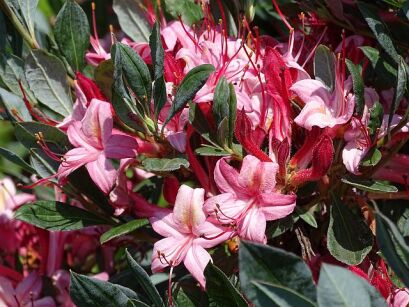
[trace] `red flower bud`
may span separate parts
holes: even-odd
[[[76,75],[76,79],[81,89],[85,95],[87,99],[88,103],[89,102],[93,99],[99,99],[97,100],[107,101],[107,99],[102,93],[96,83],[92,80],[86,77],[81,73],[77,71]]]
[[[172,205],[175,204],[177,192],[178,192],[180,184],[177,178],[173,176],[169,176],[164,178],[163,189],[163,194],[165,199],[168,203]]]

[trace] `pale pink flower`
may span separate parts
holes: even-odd
[[[243,239],[259,242],[266,242],[265,232],[266,228],[266,221],[276,220],[284,217],[290,214],[295,208],[296,194],[286,195],[280,193],[276,186],[276,177],[279,167],[277,163],[271,162],[262,162],[254,156],[249,155],[244,158],[240,172],[228,164],[226,158],[223,158],[218,161],[215,169],[214,179],[219,189],[222,194],[209,198],[206,202],[204,207],[207,214],[211,215],[215,223],[230,224],[236,228],[239,236]]]
[[[389,307],[407,307],[409,304],[409,289],[407,288],[403,288],[401,289],[395,289],[388,298],[387,301],[387,302],[389,305]]]
[[[137,143],[135,139],[126,135],[113,133],[113,122],[111,108],[107,102],[93,99],[90,104],[82,121],[71,124],[68,129],[67,134],[72,145],[76,147],[66,153],[58,171],[59,180],[62,184],[66,179],[68,175],[80,167],[85,165],[92,179],[104,193],[108,194],[115,183],[117,172],[109,159],[119,159],[135,157],[137,147]]]
[[[13,285],[11,281],[4,277],[0,277],[0,307],[32,307],[30,306],[39,307],[54,307],[55,303],[53,299],[49,297],[40,298],[41,291],[42,287],[42,280],[40,276],[33,272],[26,277],[15,287]]]
[[[348,122],[353,114],[355,103],[355,96],[350,93],[352,86],[352,82],[350,78],[344,81],[339,68],[336,69],[335,87],[332,93],[320,80],[306,79],[297,82],[292,85],[291,89],[305,104],[305,105],[299,115],[294,120],[298,125],[307,129],[307,130],[311,130],[313,126],[317,126],[321,128],[332,128],[338,125],[344,124]]]
[[[226,240],[231,234],[222,227],[219,227],[206,220],[206,216],[203,210],[204,196],[205,192],[204,189],[193,189],[183,184],[179,189],[176,199],[173,212],[167,209],[159,208],[157,210],[151,209],[153,216],[149,219],[155,231],[166,238],[155,243],[153,251],[152,268],[152,272],[158,272],[169,266],[174,267],[183,262],[185,266],[194,277],[195,277],[202,287],[205,287],[204,269],[211,259],[211,257],[205,248],[210,248],[215,246]]]

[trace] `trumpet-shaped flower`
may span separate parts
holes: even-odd
[[[104,193],[109,193],[115,182],[117,172],[109,159],[121,159],[134,157],[137,149],[137,143],[135,139],[126,135],[113,133],[113,122],[111,109],[109,104],[103,101],[93,99],[81,122],[76,122],[70,125],[67,132],[70,143],[76,147],[66,153],[60,166],[58,171],[59,181],[64,182],[68,175],[80,167],[85,165],[92,179]]]
[[[205,285],[204,269],[211,259],[211,255],[204,249],[213,247],[228,239],[231,233],[227,232],[225,228],[217,226],[206,220],[206,216],[203,209],[205,189],[193,189],[183,184],[179,190],[177,195],[173,212],[166,209],[158,208],[150,219],[153,229],[165,238],[155,243],[153,251],[152,268],[153,273],[163,270],[167,266],[175,267],[182,262],[189,271],[198,281],[203,288]]]
[[[215,181],[219,189],[222,194],[209,198],[206,202],[204,207],[207,214],[211,215],[215,223],[227,224],[235,228],[238,234],[241,238],[257,242],[266,242],[265,232],[266,228],[266,221],[276,220],[284,217],[290,214],[295,208],[296,195],[289,195],[281,194],[276,187],[276,177],[279,167],[277,163],[271,162],[263,162],[253,156],[249,155],[244,158],[240,172],[228,164],[225,158],[219,160],[215,169]]]

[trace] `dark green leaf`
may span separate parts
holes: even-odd
[[[346,63],[346,64],[351,75],[353,83],[354,95],[355,93],[356,101],[355,112],[360,116],[362,115],[364,108],[365,103],[364,96],[364,83],[361,74],[361,69],[360,65],[356,65],[351,61],[347,58]]]
[[[373,236],[371,230],[362,218],[358,216],[334,195],[333,194],[330,212],[330,221],[327,234],[327,247],[331,254],[333,256],[338,260],[349,265],[359,265],[370,251],[371,251],[373,242]]]
[[[72,0],[67,0],[57,16],[54,30],[55,38],[60,50],[74,70],[79,71],[83,68],[85,53],[88,49],[90,36],[90,28],[87,17],[81,6]]]
[[[166,7],[168,11],[172,16],[172,17],[176,19],[181,15],[183,22],[189,25],[195,24],[199,22],[203,18],[203,14],[200,5],[193,0],[165,0]]]
[[[377,132],[377,129],[381,127],[383,120],[384,111],[383,108],[382,104],[378,101],[376,101],[373,106],[369,109],[370,115],[370,117],[368,125],[369,132],[372,138],[376,136]]]
[[[240,245],[239,254],[240,279],[242,289],[248,298],[256,305],[262,303],[257,300],[257,290],[251,281],[259,281],[273,284],[290,288],[306,297],[310,300],[316,301],[316,290],[312,278],[311,272],[305,262],[299,257],[293,254],[280,249],[259,244],[251,243],[242,241]]]
[[[378,42],[382,47],[397,64],[399,60],[399,56],[394,46],[394,44],[390,36],[389,32],[387,28],[377,14],[371,7],[371,6],[362,1],[357,1],[359,9],[360,10],[368,25],[374,34],[378,41]]]
[[[394,193],[398,192],[398,190],[395,186],[384,183],[379,181],[375,181],[365,180],[365,181],[353,179],[354,178],[344,178],[340,179],[345,183],[355,187],[361,190],[374,193]]]
[[[0,88],[0,102],[2,102],[7,110],[8,113],[12,120],[17,121],[15,122],[22,121],[29,121],[33,120],[23,100],[19,97],[12,93],[7,91],[2,88]]]
[[[126,249],[126,255],[128,263],[133,273],[133,277],[134,277],[141,288],[143,289],[150,299],[154,306],[160,307],[164,306],[163,301],[159,293],[151,281],[148,274],[146,272],[133,258],[130,253]]]
[[[229,108],[230,90],[230,86],[225,77],[219,78],[219,80],[215,88],[212,109],[212,113],[215,119],[216,127],[218,127],[224,118],[229,118]]]
[[[35,23],[35,17],[39,0],[19,0],[20,1],[18,1],[20,9],[22,18],[23,16],[24,22],[25,24],[31,36],[31,37],[35,37],[34,25]]]
[[[97,306],[110,307],[127,306],[129,299],[139,300],[137,294],[130,289],[109,282],[103,281],[83,275],[77,274],[71,271],[70,295],[73,301],[78,307]]]
[[[36,98],[53,111],[65,117],[72,113],[72,103],[71,96],[66,77],[66,71],[63,63],[58,58],[53,55],[49,54],[43,50],[32,50],[26,60],[25,70],[26,74],[26,78],[29,85]]]
[[[393,117],[395,114],[398,108],[401,101],[404,96],[407,89],[407,80],[408,76],[407,65],[404,60],[401,56],[399,56],[399,60],[397,78],[397,83],[396,88],[390,110],[388,121],[388,134],[392,121]]]
[[[377,240],[379,247],[388,264],[399,278],[400,278],[407,287],[409,287],[409,247],[406,243],[402,235],[397,228],[395,224],[391,220],[381,213],[377,212],[376,216],[376,220]]]
[[[182,167],[187,168],[189,167],[189,163],[186,159],[182,158],[176,158],[170,159],[162,158],[164,159],[156,158],[147,158],[141,162],[145,170],[151,172],[168,172],[177,170],[181,168]]]
[[[300,294],[296,292],[290,288],[263,282],[253,281],[252,283],[256,289],[257,295],[257,301],[260,303],[255,306],[268,306],[291,307],[301,307],[316,306],[316,304],[307,298]]]
[[[335,57],[333,53],[329,49],[329,48],[323,45],[319,45],[315,51],[314,62],[314,71],[315,79],[319,80],[331,90],[334,90],[335,82]]]
[[[164,124],[164,126],[180,111],[185,107],[189,100],[193,99],[196,94],[205,84],[210,75],[215,69],[212,65],[208,64],[204,64],[194,68],[186,74],[185,78],[182,81],[176,93],[172,106],[172,108]]]
[[[224,148],[228,147],[229,132],[229,128],[228,126],[229,124],[228,119],[226,116],[220,123],[217,129],[217,138],[220,145]]]
[[[80,208],[59,202],[49,201],[40,201],[33,203],[24,205],[18,208],[15,214],[15,218],[36,226],[40,228],[52,231],[65,231],[81,229],[85,227],[97,225],[106,225],[107,222],[93,214]]]
[[[213,136],[211,136],[211,129],[207,120],[205,116],[199,107],[195,104],[191,103],[190,105],[189,103],[189,121],[190,123],[199,134],[205,139],[211,143],[214,143]]]
[[[110,100],[112,100],[112,87],[114,80],[114,68],[113,61],[110,59],[100,63],[95,69],[94,73],[94,77],[95,81],[106,97]]]
[[[386,307],[387,305],[385,301],[377,289],[373,287],[361,277],[344,268],[337,266],[327,264],[323,264],[320,274],[317,290],[319,306],[334,306],[357,307],[365,306],[376,307]]]
[[[25,170],[31,173],[35,173],[35,170],[26,162],[20,157],[13,152],[12,152],[5,148],[0,147],[0,156],[1,156],[11,162],[19,166]]]
[[[161,110],[165,104],[167,100],[166,86],[164,77],[164,50],[162,44],[160,32],[160,26],[158,22],[156,22],[153,27],[149,42],[151,50],[151,56],[153,64],[154,70],[154,77],[155,81],[154,86],[154,105],[156,119],[158,117]]]
[[[44,153],[45,152],[40,149],[32,148],[30,150],[30,163],[35,170],[36,173],[42,178],[49,178],[53,176],[57,173],[59,165],[59,163],[53,160]],[[56,181],[53,177],[50,181],[54,182]]]
[[[233,147],[233,143],[235,124],[236,120],[237,104],[237,100],[235,90],[233,84],[229,84],[230,89],[229,106],[229,147],[231,148]]]
[[[244,307],[248,306],[248,305],[241,293],[234,286],[224,273],[218,268],[210,262],[209,262],[205,269],[204,273],[206,280],[206,290],[209,297],[210,303],[216,304],[218,306],[231,306]]]
[[[145,16],[145,12],[141,9],[141,2],[138,0],[114,0],[113,4],[113,8],[118,18],[121,28],[133,41],[138,42],[148,42],[149,38],[150,30],[150,26]]]
[[[150,223],[148,221],[147,219],[141,219],[137,220],[133,220],[125,224],[112,228],[100,236],[100,243],[103,244],[111,240],[116,238],[130,233]]]

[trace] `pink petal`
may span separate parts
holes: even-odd
[[[11,282],[11,281],[5,278],[0,276],[0,306],[15,306],[16,304],[15,295],[15,291]]]
[[[348,142],[344,148],[342,152],[343,163],[348,171],[354,174],[359,174],[359,165],[361,161],[365,156],[368,151],[369,148],[366,147],[364,148],[356,144],[355,140],[351,140],[353,141]]]
[[[162,236],[166,237],[183,238],[184,236],[179,230],[179,226],[174,222],[173,213],[172,214],[170,210],[158,210],[153,217],[152,216],[149,220],[152,226],[152,227],[155,231],[156,232]]]
[[[116,134],[110,136],[105,145],[105,155],[109,158],[113,159],[117,159],[132,158],[136,156],[136,151],[138,147],[137,141],[133,138],[129,136],[125,135],[120,135]]]
[[[204,199],[205,189],[193,189],[186,185],[181,185],[177,194],[174,209],[174,218],[175,222],[179,227],[179,231],[184,232],[190,233],[191,231],[195,232],[195,229],[206,220],[206,217],[203,210]]]
[[[204,270],[207,265],[211,259],[209,254],[204,248],[197,244],[193,244],[189,249],[186,255],[184,262],[186,268],[199,283],[205,289],[205,283]]]
[[[186,149],[186,132],[178,132],[170,134],[166,137],[169,142],[173,148],[180,152],[180,153],[184,153]]]
[[[35,201],[36,197],[35,195],[25,193],[21,193],[16,195],[13,197],[13,203],[17,206],[18,206],[22,205],[26,203]]]
[[[170,238],[165,238],[155,243],[152,254],[152,261],[151,268],[154,273],[162,271],[166,267],[168,266],[171,261],[176,267],[181,261],[183,261],[191,245],[192,239],[189,237],[178,238],[168,237]],[[159,257],[159,253],[166,255],[164,256]]]
[[[56,305],[54,301],[51,297],[45,297],[38,300],[34,301],[33,307],[55,307]],[[29,306],[31,307],[31,305]]]
[[[198,229],[198,234],[203,237],[200,237],[194,240],[194,243],[199,245],[205,248],[211,248],[216,246],[232,237],[234,233],[231,228],[224,227],[220,226],[216,226],[216,225],[208,221],[204,222],[206,223],[202,223]]]
[[[241,186],[249,191],[253,192],[269,192],[273,190],[276,184],[276,174],[278,171],[278,164],[273,162],[262,162],[257,158],[248,154],[243,160],[243,162],[238,181]]]
[[[81,122],[76,121],[72,121],[68,126],[67,133],[70,143],[76,147],[82,147],[87,148],[90,150],[94,149],[94,146],[90,141],[84,134],[82,130],[82,126]]]
[[[67,176],[77,169],[84,165],[93,161],[97,160],[101,152],[95,151],[90,151],[86,148],[74,148],[66,153],[64,157],[65,160],[59,165],[58,174],[59,180],[62,184],[64,182]]]
[[[117,172],[110,161],[106,158],[104,154],[100,154],[97,160],[86,164],[86,167],[91,178],[94,182],[105,194],[109,193],[114,185],[117,176]]]
[[[262,243],[266,243],[266,238],[265,234],[266,226],[266,219],[262,211],[256,207],[254,207],[247,211],[242,221],[238,224],[239,230],[239,235],[241,239],[249,240],[250,241]]]
[[[296,124],[307,129],[307,130],[311,130],[314,125],[321,128],[330,127],[334,127],[337,123],[331,113],[327,106],[321,101],[312,101],[306,104],[298,116],[293,120]]]
[[[331,99],[331,95],[323,83],[317,80],[310,79],[306,79],[297,82],[292,85],[290,89],[303,101],[306,105],[312,102],[316,102],[322,105],[326,105]]]
[[[28,304],[30,303],[32,298],[35,300],[39,295],[41,291],[42,285],[42,280],[40,276],[35,273],[31,273],[21,282],[20,282],[16,288],[16,296],[19,302],[24,305],[24,304]]]
[[[234,219],[238,218],[243,211],[247,206],[246,199],[238,199],[234,194],[228,193],[224,193],[207,199],[204,205],[204,210],[206,214],[212,216],[214,222],[217,223],[217,222],[228,223],[234,222]],[[217,211],[217,214],[214,212]]]
[[[236,192],[239,196],[244,192],[242,187],[239,184],[238,180],[239,174],[237,170],[228,164],[226,158],[221,158],[217,163],[215,167],[214,174],[214,179],[221,193],[230,193],[236,195]]]
[[[111,135],[113,124],[112,114],[110,106],[107,102],[95,99],[93,99],[90,104],[84,117],[82,121],[82,130],[88,141],[92,145],[97,148],[102,148],[103,144],[105,144]]]
[[[264,193],[266,194],[261,194],[259,198],[262,203],[260,204],[261,208],[260,208],[263,213],[266,220],[269,221],[279,219],[284,217],[292,213],[295,207],[296,203],[296,195],[288,195],[277,193]]]

